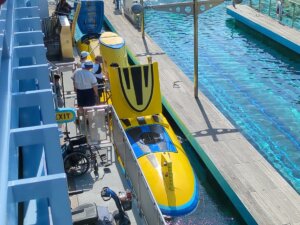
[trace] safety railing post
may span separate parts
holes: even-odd
[[[292,3],[293,7],[292,19],[292,23],[291,27],[293,28],[295,19],[295,14],[296,4],[294,3]]]

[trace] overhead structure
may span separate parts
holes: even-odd
[[[161,11],[163,11],[188,15],[193,15],[194,17],[194,97],[198,99],[198,14],[200,14],[224,2],[224,0],[209,0],[201,1],[193,0],[193,2],[173,3],[154,5],[150,6],[146,6],[145,8],[149,8]],[[144,33],[144,26],[142,26],[142,36]],[[142,20],[144,21],[144,17]]]
[[[189,15],[193,15],[194,14],[193,10],[194,4],[194,2],[182,2],[180,3],[173,3],[154,5],[150,5],[144,7],[147,9],[154,9],[160,11],[164,11]],[[224,2],[223,0],[209,0],[205,1],[196,1],[197,7],[196,6],[198,15],[199,14],[204,12]]]

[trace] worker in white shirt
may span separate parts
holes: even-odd
[[[77,104],[79,108],[79,113],[83,112],[82,111],[82,107],[93,106],[96,104],[99,104],[98,90],[97,87],[97,80],[93,73],[91,71],[93,68],[93,62],[89,61],[85,61],[83,64],[83,68],[77,69],[74,73],[72,77],[73,81],[74,89],[77,95]]]

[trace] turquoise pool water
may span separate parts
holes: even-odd
[[[241,130],[245,136],[271,164],[275,167],[290,184],[300,193],[300,139],[299,135],[300,131],[300,56],[285,48],[245,26],[236,22],[226,14],[226,8],[227,2],[199,16],[199,88],[219,109],[229,119]],[[185,73],[189,78],[193,80],[193,18],[190,16],[147,10],[146,15],[146,31]]]

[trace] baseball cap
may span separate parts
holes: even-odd
[[[91,61],[85,61],[84,63],[84,67],[85,69],[89,69],[93,68],[93,62]]]
[[[82,51],[80,54],[80,58],[85,58],[90,54],[86,51]]]

